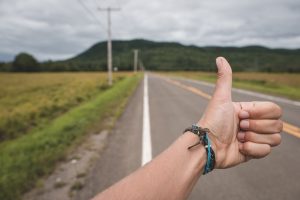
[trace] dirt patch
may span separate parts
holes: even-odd
[[[36,188],[33,189],[27,193],[23,196],[23,200],[48,200],[59,199],[70,200],[84,187],[86,175],[87,175],[97,159],[99,160],[100,154],[105,147],[107,142],[108,131],[103,131],[98,134],[92,134],[86,138],[85,142],[84,142],[70,154],[64,162],[60,163],[51,175],[44,179],[39,181]]]

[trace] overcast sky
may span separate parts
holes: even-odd
[[[97,7],[104,7],[108,6],[121,7],[121,11],[112,13],[112,30],[114,39],[126,39],[141,38],[159,41],[175,41],[185,44],[192,44],[200,46],[214,45],[227,46],[261,45],[274,48],[300,48],[300,0],[294,0],[185,0],[56,0],[0,0],[0,60],[23,51],[31,53],[40,60],[53,59],[62,59],[70,57],[84,50],[99,41],[106,40],[106,13],[97,11]],[[86,6],[83,6],[80,1]]]

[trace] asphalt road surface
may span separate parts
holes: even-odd
[[[300,199],[300,136],[299,132],[300,120],[300,103],[275,98],[273,101],[277,103],[282,107],[284,112],[283,120],[294,127],[285,126],[285,131],[282,135],[282,142],[280,146],[273,149],[271,155],[266,158],[245,163],[236,167],[224,170],[215,170],[211,173],[201,177],[189,198],[192,200],[196,199],[231,200],[255,199],[259,200],[268,199],[289,199],[293,200]],[[214,87],[212,85],[188,80],[176,79],[172,80],[148,73],[149,118],[150,126],[149,132],[151,136],[151,150],[153,158],[165,149],[180,135],[185,128],[198,120],[203,112],[208,102],[207,96],[212,95]],[[107,147],[87,178],[87,182],[82,190],[75,199],[80,200],[91,198],[95,195],[127,175],[141,166],[144,145],[143,140],[143,135],[145,131],[143,125],[145,119],[143,102],[144,98],[144,81],[142,81],[129,101],[124,113],[118,121],[115,128],[109,137]],[[271,97],[267,96],[261,96],[254,93],[249,94],[242,91],[234,90],[233,95],[233,101],[269,101]]]

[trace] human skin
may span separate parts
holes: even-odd
[[[232,72],[230,65],[224,57],[217,57],[216,62],[218,69],[218,78],[213,96],[198,123],[199,126],[210,129],[209,135],[216,158],[215,169],[222,169],[232,167],[254,158],[262,158],[266,156],[271,152],[271,148],[280,144],[281,140],[282,123],[280,119],[282,112],[281,108],[277,105],[271,102],[232,102],[231,96]],[[181,200],[187,198],[203,172],[204,167],[207,159],[205,150],[203,146],[199,145],[189,150],[187,148],[199,141],[199,137],[189,131],[179,137],[171,146],[147,164],[115,184],[96,196],[94,200],[110,199],[139,200],[137,199],[150,200],[166,199],[169,200]]]

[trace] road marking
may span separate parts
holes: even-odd
[[[290,104],[291,105],[300,107],[300,103],[299,101],[295,101],[279,97],[277,97],[269,95],[263,94],[256,92],[244,90],[242,89],[232,88],[232,92],[233,91],[237,93],[244,94],[251,96],[267,99],[272,101],[276,101],[282,103]],[[192,80],[183,78],[177,78],[177,79],[186,81],[201,85],[204,85],[210,87],[215,87],[215,84],[205,82],[196,80]]]
[[[187,90],[200,96],[207,99],[211,99],[211,95],[208,94],[191,86],[188,86],[183,84],[178,81],[177,81],[170,79],[164,79],[168,82],[178,86],[179,87],[180,87]]]
[[[213,97],[212,96],[204,92],[197,88],[183,84],[178,81],[173,80],[168,78],[163,77],[164,80],[172,84],[189,91],[202,97],[209,100]],[[287,133],[296,137],[300,138],[300,128],[286,122],[283,122],[283,131]]]
[[[143,106],[143,127],[142,146],[142,166],[144,165],[152,159],[152,146],[151,141],[150,122],[149,105],[148,86],[148,76],[149,75],[145,74],[144,79],[144,87]]]
[[[286,122],[283,122],[283,131],[292,135],[296,137],[300,138],[300,128]]]

